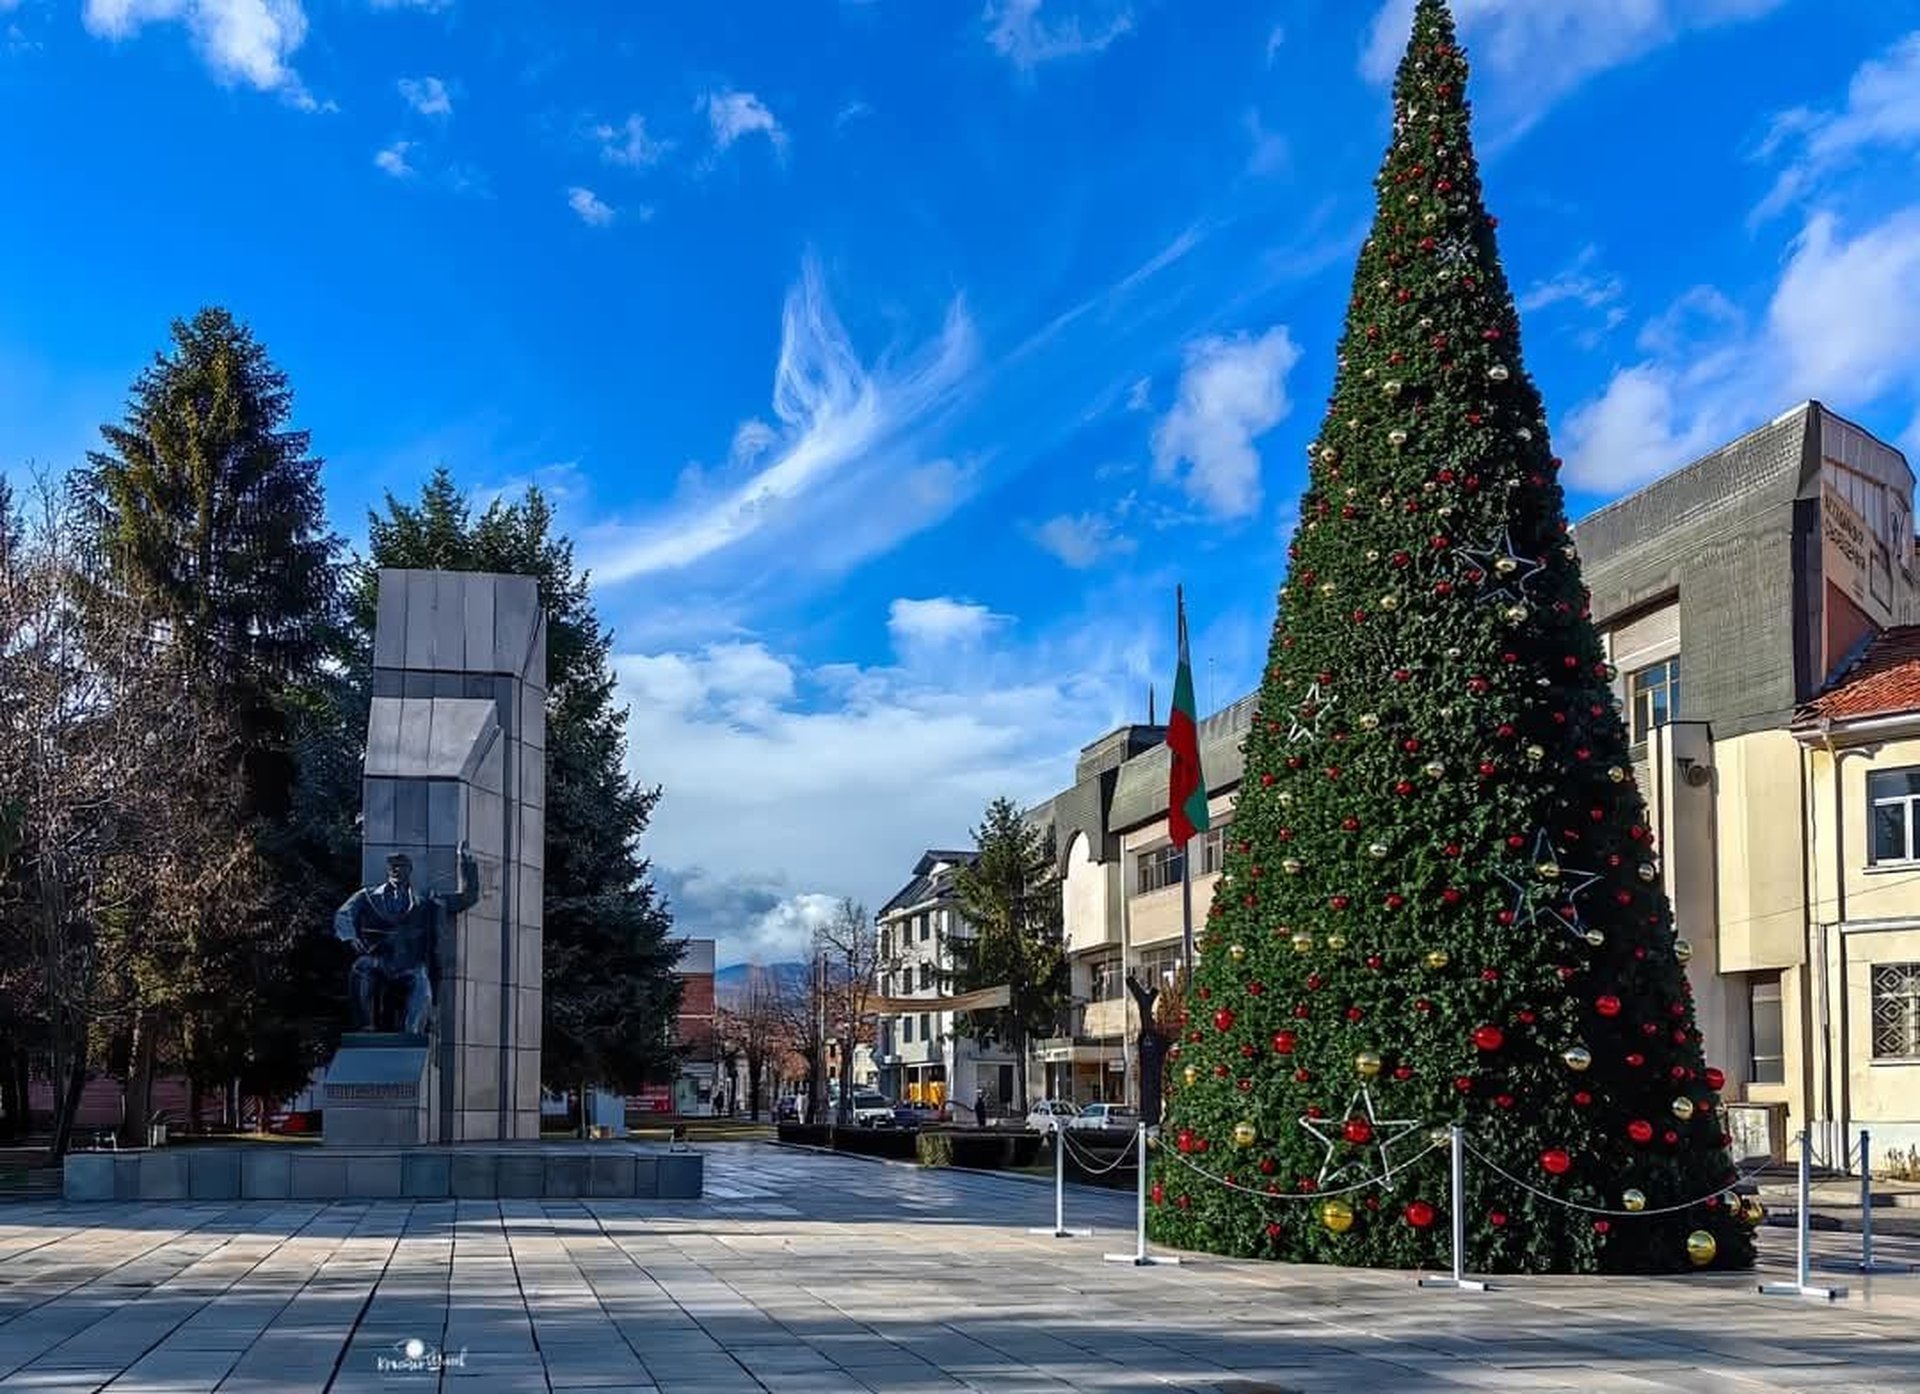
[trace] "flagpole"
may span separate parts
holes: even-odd
[[[1191,851],[1193,839],[1189,839],[1182,845],[1182,916],[1183,938],[1183,968],[1190,976],[1195,964],[1194,937],[1192,919],[1192,900]]]

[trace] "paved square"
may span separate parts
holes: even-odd
[[[1052,1221],[1051,1189],[1023,1181],[732,1144],[708,1147],[709,1195],[701,1202],[200,1203],[0,1206],[0,1389],[154,1394],[593,1390],[728,1394],[738,1391],[1152,1391],[1589,1390],[1685,1393],[1920,1390],[1920,1277],[1845,1278],[1853,1295],[1836,1305],[1757,1296],[1751,1276],[1657,1280],[1515,1279],[1484,1295],[1418,1290],[1408,1275],[1193,1259],[1183,1266],[1141,1270],[1102,1262],[1103,1252],[1131,1247],[1129,1194],[1070,1192],[1069,1223],[1099,1226],[1095,1239],[1053,1240],[1024,1232]],[[1765,1276],[1782,1276],[1793,1256],[1790,1231],[1764,1230]],[[1875,1247],[1886,1258],[1920,1259],[1920,1241],[1884,1237]],[[1838,1253],[1858,1236],[1820,1235],[1822,1250]]]

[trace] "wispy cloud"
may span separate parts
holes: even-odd
[[[863,100],[856,99],[848,102],[835,114],[834,125],[837,131],[857,120],[871,115],[873,111],[871,105]]]
[[[671,143],[650,135],[643,115],[631,114],[619,125],[603,123],[594,127],[592,134],[600,149],[601,157],[606,163],[632,169],[649,167],[659,162],[671,147]]]
[[[1248,161],[1248,172],[1256,176],[1267,176],[1283,172],[1289,167],[1291,160],[1291,146],[1284,133],[1265,126],[1258,111],[1250,109],[1242,118],[1251,146]]]
[[[1178,481],[1189,497],[1220,518],[1243,518],[1257,511],[1261,497],[1260,459],[1256,441],[1291,412],[1285,379],[1301,355],[1285,326],[1274,326],[1259,336],[1207,337],[1188,346],[1176,403],[1155,429],[1152,440],[1155,477]]]
[[[996,0],[984,11],[988,44],[1020,70],[1028,73],[1044,62],[1103,51],[1133,28],[1132,12],[1126,5],[1107,0],[1084,0],[1059,2],[1043,17],[1044,0]]]
[[[1748,315],[1714,287],[1695,287],[1647,325],[1639,337],[1642,359],[1617,371],[1600,394],[1571,413],[1565,421],[1569,483],[1586,492],[1607,496],[1638,486],[1771,418],[1787,404],[1814,396],[1855,413],[1880,405],[1901,412],[1920,411],[1920,362],[1909,350],[1920,338],[1920,237],[1920,203],[1849,235],[1833,213],[1815,212],[1789,246],[1782,272],[1759,316]]]
[[[700,102],[708,117],[713,141],[718,150],[724,151],[743,138],[756,134],[764,135],[778,152],[785,152],[788,136],[768,107],[755,93],[728,89],[707,93]]]
[[[1078,514],[1058,515],[1029,529],[1029,535],[1036,545],[1067,567],[1077,570],[1087,570],[1113,558],[1133,553],[1136,545],[1133,539],[1117,532],[1114,520],[1101,513],[1087,512]]]
[[[1825,179],[1873,150],[1920,151],[1920,31],[1915,31],[1865,63],[1853,74],[1844,103],[1837,109],[1823,111],[1800,107],[1776,115],[1756,157],[1766,160],[1791,154],[1771,190],[1753,214],[1756,222],[1771,218],[1819,187]]]
[[[82,11],[83,26],[93,35],[115,41],[127,39],[149,24],[178,23],[185,27],[196,50],[216,80],[225,85],[246,85],[260,91],[275,93],[302,110],[317,111],[334,109],[310,95],[289,60],[307,39],[308,21],[300,0],[85,0]]]
[[[568,190],[567,200],[569,206],[582,222],[593,227],[606,227],[616,220],[616,210],[599,198],[591,189],[577,186]]]
[[[414,146],[414,141],[398,140],[377,152],[373,159],[375,166],[385,173],[396,178],[411,178],[417,172],[407,157]]]
[[[1629,312],[1624,303],[1625,287],[1619,278],[1600,269],[1598,248],[1591,244],[1584,246],[1572,262],[1553,277],[1533,283],[1517,299],[1519,310],[1530,315],[1558,307],[1576,307],[1585,313],[1585,321],[1575,334],[1576,341],[1587,348],[1596,347],[1605,335],[1625,322]]]
[[[1633,62],[1691,32],[1756,19],[1782,7],[1788,0],[1637,0],[1617,4],[1583,0],[1455,0],[1452,7],[1462,35],[1471,46],[1481,95],[1476,105],[1493,117],[1497,130],[1488,144],[1497,145],[1522,133],[1557,103],[1596,74]],[[1361,72],[1375,82],[1390,79],[1407,45],[1416,0],[1388,0],[1377,13],[1361,58]]]
[[[452,115],[453,107],[450,92],[442,79],[431,76],[401,79],[397,85],[399,93],[411,108],[419,114],[431,117],[446,117]]]
[[[454,0],[368,0],[370,8],[377,11],[415,11],[433,13],[444,11],[452,7]]]
[[[1276,23],[1268,33],[1265,48],[1265,63],[1270,68],[1286,41],[1285,27]]]
[[[952,651],[976,645],[1010,622],[1010,617],[996,614],[983,604],[942,596],[924,599],[896,598],[889,605],[888,632],[896,651],[904,656],[917,653],[924,655],[934,650]]]
[[[880,476],[893,477],[886,504],[905,513],[885,522],[901,525],[931,509],[945,511],[965,476],[964,466],[945,460],[914,460],[912,434],[945,402],[977,359],[977,337],[963,303],[953,302],[939,336],[908,362],[863,366],[832,307],[819,266],[810,257],[786,299],[772,404],[774,426],[752,423],[753,473],[716,497],[696,499],[672,516],[638,528],[602,528],[595,536],[598,552],[592,569],[606,583],[681,570],[747,543],[769,530],[804,529],[815,511]],[[870,499],[859,517],[839,519],[829,538],[813,537],[804,550],[811,561],[846,556],[840,549],[879,545],[862,527],[882,527],[881,504]]]

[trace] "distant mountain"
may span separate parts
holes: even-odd
[[[718,969],[715,974],[715,995],[718,1000],[735,1000],[745,995],[751,974],[761,972],[770,976],[788,992],[804,994],[808,988],[811,974],[811,965],[805,962],[780,962],[768,964],[735,964]]]

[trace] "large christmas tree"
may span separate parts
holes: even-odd
[[[1470,139],[1466,65],[1444,0],[1418,0],[1411,43],[1396,78],[1394,136],[1377,181],[1379,213],[1359,258],[1330,409],[1316,441],[1225,859],[1185,1006],[1154,1182],[1151,1233],[1163,1243],[1241,1255],[1388,1267],[1438,1266],[1448,1261],[1448,1158],[1430,1139],[1455,1121],[1467,1131],[1466,1262],[1474,1271],[1667,1271],[1752,1264],[1751,1214],[1720,1190],[1732,1180],[1716,1072],[1706,1065],[1684,968],[1601,644],[1590,618],[1539,394],[1521,364],[1518,320],[1485,207]]]

